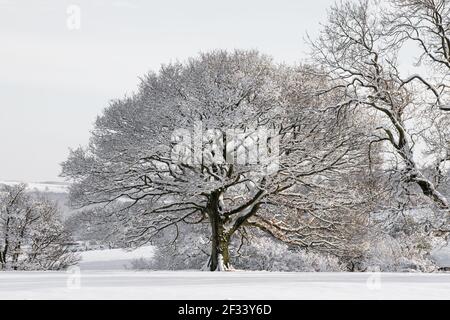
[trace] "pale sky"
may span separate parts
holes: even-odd
[[[292,63],[304,59],[307,48],[303,41],[307,31],[313,35],[319,30],[319,22],[325,18],[327,9],[335,0],[302,1],[298,0],[220,0],[166,0],[162,1],[142,0],[81,0],[77,1],[49,0],[0,0],[0,180],[33,181],[59,181],[60,164],[67,156],[70,148],[86,145],[96,117],[108,104],[109,100],[121,97],[135,90],[139,77],[151,70],[157,70],[161,64],[194,56],[200,51],[215,49],[258,49],[262,52],[271,55],[278,61]],[[80,29],[70,30],[67,25],[68,14],[66,9],[75,4],[80,10]]]

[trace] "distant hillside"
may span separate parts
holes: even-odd
[[[62,182],[31,182],[5,181],[0,181],[0,185],[8,185],[13,186],[21,183],[25,183],[28,187],[28,189],[31,193],[42,194],[51,200],[57,202],[62,212],[64,217],[68,217],[72,213],[75,211],[68,207],[68,200],[69,184]]]
[[[27,185],[29,190],[32,191],[42,192],[47,193],[47,192],[56,193],[68,193],[69,184],[64,182],[30,182],[8,181],[0,181],[0,184],[11,185],[16,185],[22,183],[28,184]]]

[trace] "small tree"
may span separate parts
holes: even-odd
[[[0,186],[0,263],[1,269],[28,270],[59,270],[76,263],[78,258],[69,252],[65,245],[70,239],[61,222],[56,204],[43,199],[34,198],[26,193],[26,185],[21,184],[16,186]]]

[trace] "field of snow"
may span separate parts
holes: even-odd
[[[242,272],[216,273],[202,272],[143,272],[121,271],[98,272],[94,271],[82,272],[80,274],[60,272],[10,272],[0,273],[0,299],[189,299],[221,299],[259,299],[266,300],[291,299],[450,299],[450,274],[384,274],[340,273],[288,273]]]
[[[82,260],[78,266],[66,272],[0,272],[0,299],[210,299],[265,299],[269,300],[284,299],[450,299],[450,274],[390,274],[368,273],[290,273],[244,272],[215,273],[190,271],[176,272],[129,271],[131,260],[140,258],[151,259],[155,248],[148,246],[132,251],[126,251],[121,249],[86,251],[80,253]]]
[[[189,271],[177,272],[162,272],[126,270],[132,260],[142,258],[151,259],[155,248],[148,246],[132,251],[125,251],[120,249],[87,251],[81,253],[82,259],[78,267],[73,268],[66,272],[0,272],[0,299],[158,299],[181,299],[186,300],[207,299],[257,299],[266,300],[289,299],[450,299],[450,274],[426,274],[334,273],[300,273],[238,272],[217,273]]]
[[[193,300],[198,299],[217,299],[221,300],[256,299],[267,300],[288,299],[450,299],[450,274],[434,274],[406,273],[400,274],[382,273],[283,273],[261,272],[241,272],[215,273],[190,271],[176,272],[130,271],[131,260],[143,258],[151,259],[154,253],[154,247],[148,246],[131,251],[119,249],[86,251],[80,253],[82,259],[78,266],[66,272],[0,272],[0,299],[150,299],[154,300],[169,299]]]
[[[82,259],[79,265],[80,269],[84,271],[87,270],[120,270],[129,269],[132,260],[141,258],[148,259],[152,258],[154,251],[154,247],[150,246],[144,246],[132,251],[126,251],[121,249],[101,250],[96,250],[81,252],[80,254]]]

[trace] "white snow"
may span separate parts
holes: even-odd
[[[134,259],[144,258],[148,259],[153,256],[154,247],[148,246],[132,251],[127,251],[120,249],[88,251],[80,253],[83,259],[78,267],[73,268],[67,272],[0,272],[0,299],[187,299],[260,299],[265,300],[288,299],[450,299],[450,274],[438,273],[434,274],[408,273],[397,274],[389,273],[283,273],[261,272],[201,272],[193,271],[171,272],[137,271],[125,270],[126,266]]]
[[[65,183],[53,182],[29,182],[31,183],[26,183],[28,187],[27,189],[30,191],[42,192],[61,193],[68,193],[69,187],[69,185]],[[14,181],[0,181],[0,184],[8,185],[12,186],[20,184],[22,182]]]
[[[96,250],[81,252],[79,253],[82,259],[78,266],[83,270],[123,270],[129,268],[132,260],[139,259],[149,259],[153,257],[154,253],[154,246],[144,246],[131,251],[120,249],[100,250]]]
[[[148,272],[114,271],[107,272],[83,271],[78,275],[73,273],[57,272],[0,272],[0,299],[207,299],[261,299],[265,300],[288,299],[450,299],[450,274],[381,274],[359,273],[279,273],[257,272],[226,272],[220,273],[198,272]]]

